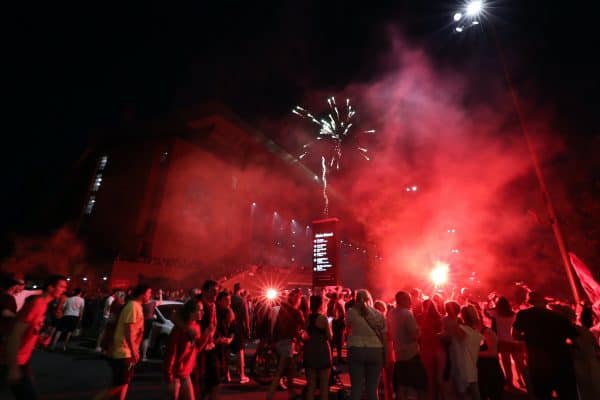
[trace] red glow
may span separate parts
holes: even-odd
[[[345,194],[358,219],[366,222],[367,235],[376,244],[383,261],[370,271],[369,282],[372,289],[391,297],[398,289],[398,281],[410,281],[417,286],[424,278],[431,282],[428,269],[424,274],[423,268],[442,255],[453,254],[453,276],[462,277],[474,269],[482,282],[497,282],[503,279],[535,279],[526,274],[532,261],[524,243],[532,239],[533,226],[525,210],[535,207],[543,212],[526,147],[516,125],[509,97],[503,87],[488,88],[485,101],[465,103],[456,100],[482,92],[468,76],[436,69],[421,49],[413,47],[398,38],[393,43],[387,73],[367,84],[349,85],[347,92],[361,94],[361,110],[376,116],[378,121],[376,143],[369,145],[374,157],[370,163],[355,163],[351,179],[338,180],[335,187]],[[535,142],[544,158],[553,156],[562,149],[549,123],[552,116],[540,109],[528,119],[540,133]],[[511,255],[512,247],[519,249],[520,260],[515,262]],[[407,196],[417,181],[418,196]],[[537,243],[549,241],[536,236]],[[540,281],[547,279],[541,275],[534,278]]]
[[[441,286],[447,282],[448,278],[449,268],[449,264],[438,261],[433,268],[430,273],[430,277],[436,287]]]
[[[272,288],[268,288],[265,293],[265,297],[269,300],[275,300],[279,295],[279,293],[277,289]]]

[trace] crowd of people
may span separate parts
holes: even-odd
[[[218,399],[220,384],[232,381],[232,354],[236,355],[234,369],[241,384],[247,384],[245,348],[249,339],[259,339],[263,347],[270,347],[278,355],[278,365],[266,394],[267,400],[272,400],[282,376],[286,376],[289,398],[327,399],[334,371],[347,368],[350,381],[349,395],[352,400],[367,399],[501,399],[506,391],[521,390],[538,399],[600,399],[600,354],[597,332],[591,328],[598,322],[590,308],[551,303],[539,292],[529,291],[527,298],[511,303],[508,297],[495,295],[481,301],[465,291],[445,296],[439,292],[424,294],[419,289],[399,290],[391,301],[374,300],[367,289],[351,290],[334,287],[316,290],[293,289],[268,297],[259,293],[252,297],[237,283],[231,291],[223,290],[215,280],[206,280],[199,289],[156,291],[142,284],[128,290],[116,290],[99,301],[96,350],[105,355],[112,372],[111,386],[97,395],[96,399],[125,398],[137,364],[146,360],[155,308],[165,299],[178,299],[184,304],[170,317],[174,325],[166,344],[162,368],[170,399]],[[55,350],[62,337],[64,350],[89,308],[80,290],[74,289],[66,296],[68,285],[66,276],[49,276],[42,291],[28,293],[27,301],[16,304],[24,287],[21,279],[9,279],[1,296],[0,347],[4,375],[16,399],[37,399],[30,364],[31,354],[37,345]],[[293,383],[301,369],[308,382],[301,392]]]

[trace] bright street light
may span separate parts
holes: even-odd
[[[477,0],[475,1],[471,1],[471,2],[467,4],[466,10],[466,14],[471,17],[473,17],[477,15],[482,11],[483,7],[482,1]]]
[[[460,33],[471,27],[479,24],[479,16],[483,13],[484,9],[484,5],[483,1],[479,0],[473,0],[468,2],[467,2],[464,9],[460,11],[455,12],[453,16],[453,20],[456,25],[454,29],[455,32]]]

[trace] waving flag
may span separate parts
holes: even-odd
[[[591,272],[584,262],[577,257],[573,252],[569,252],[570,261],[575,271],[586,294],[593,306],[594,313],[600,318],[600,285],[594,278]]]

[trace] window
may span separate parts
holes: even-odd
[[[97,192],[99,189],[101,185],[102,181],[102,174],[98,173],[100,174],[97,174],[93,184],[92,189],[93,192]]]
[[[95,196],[93,195],[91,195],[86,206],[85,210],[85,214],[89,215],[91,214],[96,201]]]
[[[101,157],[100,160],[98,168],[99,172],[100,171],[104,170],[107,164],[108,158],[109,157],[105,155]]]

